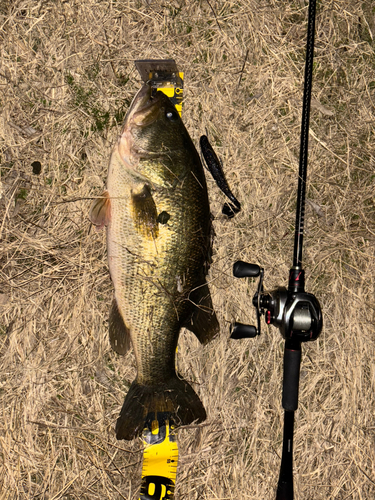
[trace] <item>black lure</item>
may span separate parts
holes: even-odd
[[[225,203],[223,206],[222,213],[230,218],[231,218],[241,210],[241,205],[231,191],[226,180],[221,164],[206,135],[200,137],[200,147],[208,169],[221,191],[227,196],[231,203]]]

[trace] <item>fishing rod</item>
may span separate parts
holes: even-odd
[[[251,264],[238,260],[233,267],[233,275],[238,278],[253,277],[260,277],[257,291],[253,298],[253,304],[256,309],[257,317],[257,326],[235,323],[231,333],[231,338],[235,339],[255,337],[261,333],[260,315],[265,315],[265,320],[268,325],[274,325],[278,327],[285,341],[284,356],[282,405],[284,410],[284,425],[282,454],[280,472],[276,495],[276,500],[293,500],[294,496],[293,477],[293,452],[294,414],[298,407],[298,398],[301,355],[301,344],[308,341],[316,340],[322,329],[322,316],[320,304],[314,295],[305,292],[305,273],[302,266],[302,258],[307,170],[309,125],[312,82],[315,24],[316,0],[309,0],[307,42],[301,132],[298,185],[293,262],[289,275],[288,288],[280,287],[266,294],[263,287],[264,269],[255,264]]]

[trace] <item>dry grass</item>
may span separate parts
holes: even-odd
[[[292,253],[307,8],[302,0],[173,1],[99,0],[62,1],[0,0],[0,125],[1,196],[0,449],[0,499],[137,499],[142,456],[140,441],[116,442],[113,426],[136,368],[132,352],[123,358],[111,352],[107,337],[107,316],[113,292],[107,268],[104,234],[92,231],[87,216],[90,200],[104,185],[109,152],[130,101],[140,84],[132,61],[141,58],[175,58],[186,77],[184,120],[195,142],[206,129],[224,163],[232,189],[244,206],[235,220],[224,220],[220,213],[223,198],[212,180],[208,180],[217,237],[210,279],[213,297],[222,328],[220,338],[202,350],[191,334],[183,332],[177,364],[190,380],[194,380],[210,416],[204,425],[179,431],[180,453],[176,500],[273,499],[279,471],[282,431],[281,382],[283,341],[276,329],[266,327],[258,340],[229,341],[229,325],[234,319],[255,323],[251,300],[257,284],[233,279],[231,265],[239,258],[261,264],[266,270],[266,287],[285,286]],[[307,218],[304,258],[308,290],[318,297],[324,310],[324,330],[318,342],[304,346],[300,396],[295,442],[296,500],[367,500],[375,497],[375,349],[374,330],[375,226],[374,169],[375,15],[372,1],[329,0],[319,3],[311,130]],[[41,162],[41,175],[33,174],[32,162]]]

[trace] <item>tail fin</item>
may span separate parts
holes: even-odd
[[[142,385],[134,381],[130,387],[118,419],[116,425],[116,436],[118,440],[124,439],[131,440],[142,433],[147,415],[151,412],[171,412],[174,423],[178,425],[186,425],[191,423],[196,420],[200,423],[206,419],[206,412],[198,396],[189,384],[175,376],[166,383],[155,386],[148,386]]]

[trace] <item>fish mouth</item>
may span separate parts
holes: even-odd
[[[159,91],[153,94],[151,86],[147,84],[144,84],[135,96],[129,109],[125,124],[125,128],[133,126],[143,127],[149,125],[155,121],[159,115],[161,101]]]

